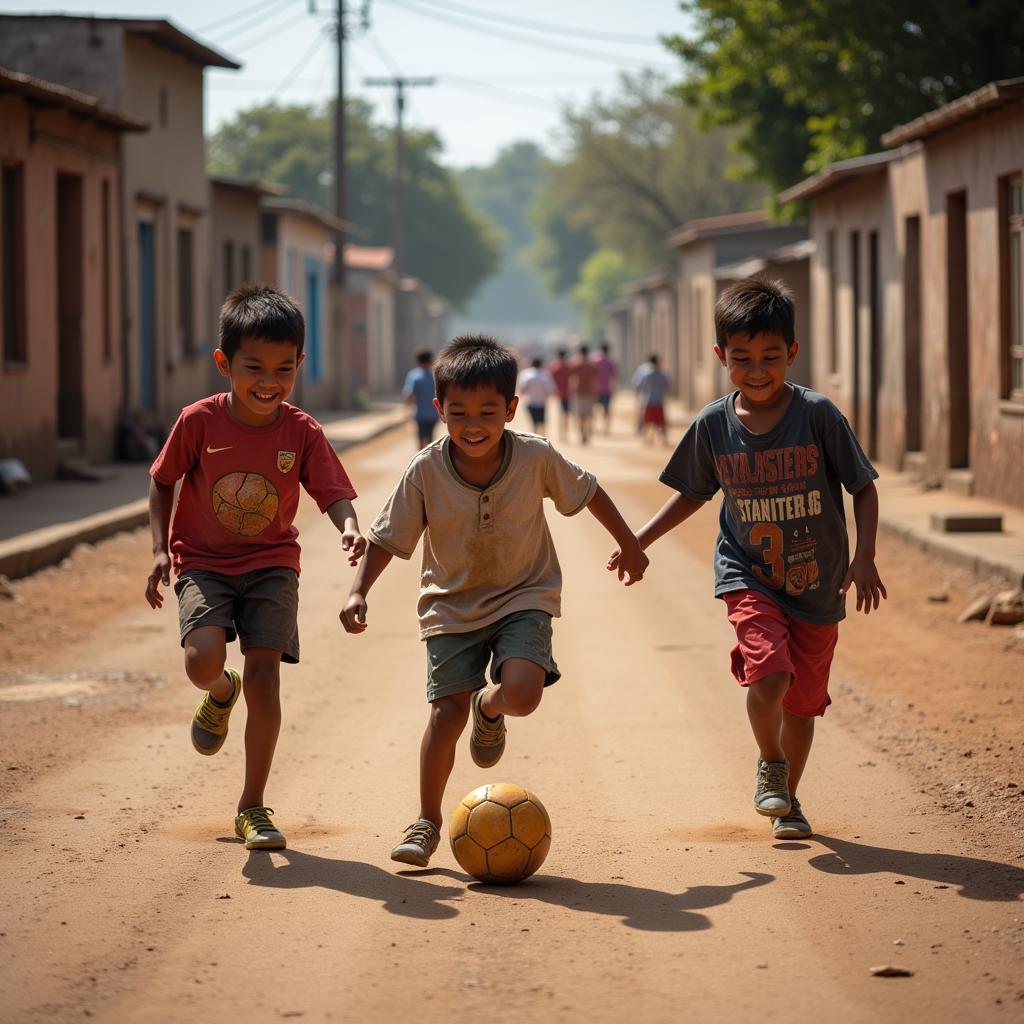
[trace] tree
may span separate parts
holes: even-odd
[[[636,77],[622,76],[618,93],[608,99],[597,97],[581,108],[565,111],[564,122],[568,156],[553,171],[534,208],[542,236],[535,255],[555,290],[564,290],[577,280],[582,262],[597,246],[619,251],[628,265],[645,268],[666,263],[666,235],[690,219],[757,207],[764,201],[764,188],[725,173],[734,156],[731,149],[735,131],[702,132],[694,113],[660,76],[648,72]]]
[[[684,0],[679,4],[696,25],[691,37],[669,37],[665,43],[686,62],[686,75],[679,94],[701,111],[703,126],[741,126],[738,149],[749,158],[748,172],[779,190],[833,161],[877,150],[884,132],[994,80],[1018,74],[1024,61],[1024,6],[1017,0],[969,0],[963,3],[937,3],[931,0],[749,0]]]
[[[606,307],[622,294],[622,288],[629,279],[636,275],[636,269],[630,267],[621,253],[615,250],[603,248],[594,252],[582,265],[578,284],[573,289],[572,298],[581,311],[584,335],[592,342],[600,341],[603,331]]]
[[[432,290],[460,308],[499,264],[499,234],[491,223],[469,207],[454,175],[440,163],[442,145],[434,132],[409,131],[404,140],[403,207],[403,269],[425,281]],[[208,141],[208,163],[211,172],[261,179],[286,185],[293,195],[326,207],[332,183],[331,150],[332,104],[320,108],[304,105],[280,107],[270,102],[239,113],[233,121],[224,125]],[[363,244],[386,245],[391,242],[393,143],[390,129],[372,121],[370,104],[356,99],[347,104],[348,218],[355,226],[352,240]]]

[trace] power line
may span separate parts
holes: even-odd
[[[375,50],[392,75],[397,77],[401,77],[402,73],[397,64],[372,32],[366,32],[365,38]]]
[[[570,54],[590,59],[595,59],[605,63],[638,69],[656,67],[651,62],[570,46],[524,35],[520,33],[496,28],[486,28],[458,16],[448,15],[435,10],[425,10],[416,4],[415,0],[382,0],[382,2],[396,6],[429,19],[449,24],[493,39],[500,38],[538,48],[552,50],[564,56]],[[678,70],[668,65],[657,65],[667,70]]]
[[[660,41],[648,35],[628,33],[605,32],[585,29],[575,26],[524,18],[512,17],[492,12],[484,12],[464,5],[443,0],[421,0],[425,5],[443,8],[481,20],[500,23],[556,35],[568,35],[574,38],[582,38],[636,45],[661,46]]]
[[[532,95],[482,81],[457,75],[444,74],[438,77],[440,82],[454,88],[461,89],[467,92],[479,94],[481,90],[491,93],[497,98],[507,102],[535,109],[542,109],[549,112],[555,112],[559,109],[550,103]]]
[[[242,18],[251,13],[262,8],[274,5],[278,0],[259,0],[259,2],[248,6],[200,27],[194,30],[199,35],[204,34],[218,28],[222,25],[230,23],[235,23],[238,18]]]
[[[279,35],[284,27],[293,21],[294,16],[292,12],[284,9],[294,4],[294,0],[282,0],[273,12],[269,10],[256,21],[261,21],[272,16],[285,15],[284,19],[276,22],[267,32],[238,41],[225,41],[222,45],[236,53],[240,53],[251,47],[257,46],[268,39]],[[248,27],[252,27],[253,21]]]
[[[314,53],[323,45],[327,38],[326,34],[318,31],[310,46],[303,53],[293,67],[269,95],[267,102],[271,102],[286,91]]]

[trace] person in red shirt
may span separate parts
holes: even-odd
[[[559,349],[556,358],[549,363],[547,368],[555,383],[560,405],[561,414],[559,422],[561,439],[566,440],[568,432],[568,424],[570,412],[570,390],[571,368],[567,350]]]
[[[245,777],[234,829],[248,849],[283,849],[287,839],[274,825],[263,797],[280,728],[280,663],[299,663],[297,612],[300,551],[294,521],[302,485],[341,533],[341,545],[353,567],[366,549],[351,500],[357,496],[332,446],[315,419],[287,402],[302,362],[305,328],[302,313],[290,298],[267,286],[245,285],[230,293],[220,313],[219,347],[213,355],[219,372],[230,381],[230,389],[184,408],[150,471],[149,508],[154,557],[144,596],[155,610],[164,604],[159,585],[169,586],[173,567],[186,674],[197,688],[206,691],[193,716],[190,739],[199,754],[214,755],[224,743],[232,708],[244,690],[248,712],[245,734]],[[244,660],[243,674],[226,667],[226,644],[238,637]],[[171,523],[175,484],[183,481]]]

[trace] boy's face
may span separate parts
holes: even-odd
[[[761,332],[753,335],[741,334],[729,335],[724,350],[716,344],[715,352],[723,366],[727,368],[731,382],[741,393],[745,401],[752,407],[769,407],[784,394],[783,390],[786,380],[786,370],[793,363],[799,347],[797,341],[787,347],[785,340],[780,334]]]
[[[232,395],[231,411],[239,421],[248,425],[260,426],[267,425],[275,420],[280,406],[291,394],[298,369],[305,355],[298,355],[295,343],[244,338],[230,361],[222,350],[216,350],[214,356],[219,372],[231,381]]]
[[[519,398],[515,396],[509,404],[493,385],[488,385],[469,390],[456,386],[449,386],[442,405],[436,398],[434,403],[453,443],[463,455],[474,459],[482,459],[495,454],[496,448],[501,442],[505,424],[513,419]]]

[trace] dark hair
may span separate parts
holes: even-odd
[[[725,349],[729,335],[753,336],[763,332],[781,335],[789,348],[795,341],[794,306],[791,292],[782,281],[751,277],[730,284],[718,298],[713,312],[718,346]]]
[[[605,354],[609,354],[610,350],[610,346],[608,342],[602,342],[600,346],[600,350]]]
[[[581,344],[579,348],[579,354],[584,357],[588,355],[590,350],[589,345],[585,344]]]
[[[417,363],[422,366],[429,366],[433,359],[433,351],[427,348],[417,351],[415,358]]]
[[[470,390],[492,385],[509,404],[514,397],[518,373],[517,361],[510,351],[493,338],[482,335],[469,335],[456,338],[440,352],[434,366],[435,392],[439,403],[443,403],[447,390],[453,386]]]
[[[304,318],[297,304],[289,297],[274,288],[264,285],[244,284],[229,293],[220,311],[219,322],[219,347],[230,361],[245,338],[265,341],[290,343],[295,345],[297,356],[302,353],[305,334]]]
[[[567,355],[567,350],[563,348],[557,349],[557,358],[564,359]]]
[[[536,369],[540,369],[543,366],[542,359],[538,357],[539,358],[534,358],[531,362],[531,366]]]
[[[648,362],[650,362],[653,366],[657,366],[659,363],[659,357],[657,353],[652,353],[648,358]]]

